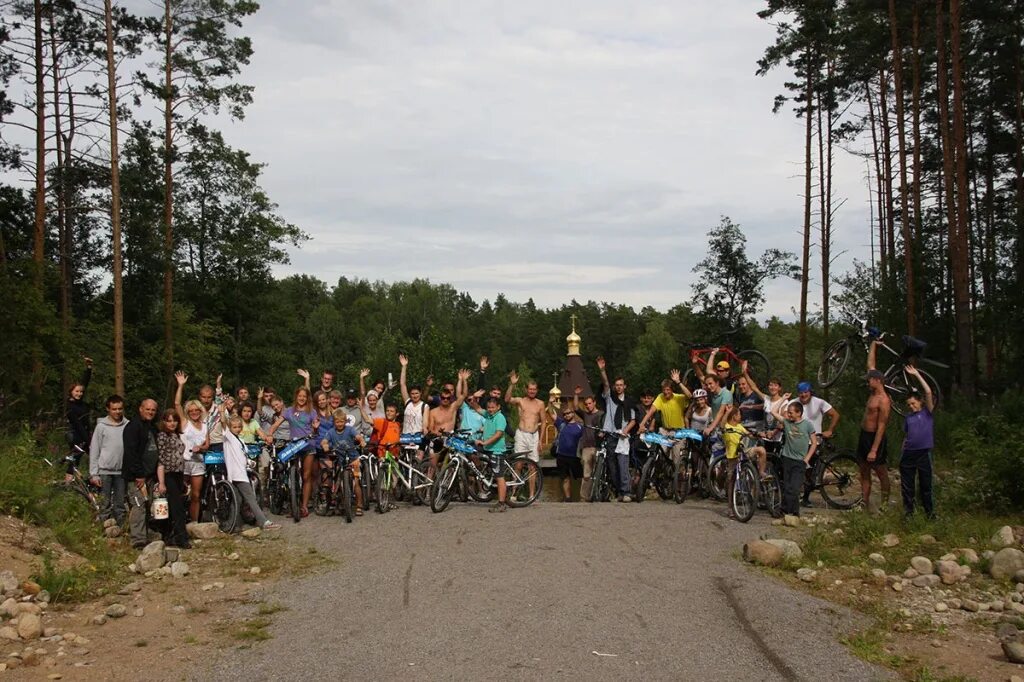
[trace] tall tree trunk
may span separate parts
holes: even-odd
[[[823,336],[827,339],[829,331],[828,303],[829,253],[828,218],[828,208],[826,204],[826,170],[825,157],[823,109],[821,86],[816,94],[817,106],[816,118],[817,125],[819,203],[820,221],[819,225],[821,264]]]
[[[921,180],[922,173],[921,162],[921,57],[920,34],[920,0],[915,0],[914,5],[912,37],[913,58],[912,71],[912,140],[913,152],[912,193],[914,205],[913,234],[915,247],[921,243],[923,218],[922,211]]]
[[[825,339],[829,337],[830,297],[831,236],[832,218],[832,198],[833,140],[832,134],[834,114],[833,110],[834,88],[833,82],[834,74],[834,61],[829,57],[827,68],[827,73],[829,80],[829,105],[826,109],[826,135],[825,206],[826,226],[824,240],[825,248],[823,252],[824,267],[823,272],[823,330]]]
[[[909,192],[907,169],[902,55],[902,50],[899,34],[895,0],[889,0],[889,18],[892,49],[898,149],[900,178],[901,222],[901,233],[903,241],[903,260],[905,271],[906,309],[906,324],[908,333],[912,335],[916,333],[916,322],[915,287],[913,261],[913,245],[910,237]]]
[[[888,111],[888,77],[883,60],[880,72],[880,110],[881,136],[884,164],[883,168],[884,174],[885,205],[886,217],[886,247],[889,258],[890,279],[887,283],[888,291],[893,291],[897,282],[896,273],[895,223],[891,141],[891,128]]]
[[[995,76],[993,66],[994,54],[989,53],[987,62],[989,66],[988,99],[986,103],[985,122],[986,131],[985,150],[985,179],[984,224],[985,232],[982,247],[981,271],[985,314],[984,318],[985,324],[984,331],[986,344],[985,373],[986,380],[991,383],[998,373],[997,364],[997,338],[1000,334],[998,322],[1001,318],[998,312],[998,302],[995,295],[996,262],[995,167],[996,162],[993,146],[996,138],[995,107]]]
[[[869,81],[865,81],[865,95],[868,103],[869,117],[871,129],[872,150],[875,166],[876,191],[878,211],[879,268],[882,283],[888,282],[888,273],[887,268],[888,264],[885,234],[885,222],[886,218],[884,209],[883,178],[881,158],[874,107],[874,100]]]
[[[112,248],[113,252],[112,272],[113,286],[113,322],[114,376],[115,392],[121,395],[125,395],[124,373],[123,290],[122,267],[121,203],[120,190],[117,100],[111,0],[104,0],[109,119],[110,131],[111,199]]]
[[[1015,108],[1014,129],[1016,142],[1015,165],[1016,213],[1017,236],[1016,243],[1016,260],[1017,286],[1024,285],[1024,240],[1020,236],[1024,231],[1024,52],[1022,30],[1024,3],[1018,0],[1016,4],[1017,9],[1014,35],[1015,55]],[[1022,317],[1019,312],[1016,317]]]
[[[798,377],[806,377],[807,323],[807,308],[809,271],[812,189],[812,143],[814,88],[812,59],[808,59],[805,68],[807,72],[805,99],[806,112],[805,133],[805,190],[801,285],[800,308],[800,325],[798,337],[796,372]]]
[[[968,205],[969,201],[964,91],[961,43],[961,13],[960,0],[950,0],[950,44],[952,68],[953,112],[953,132],[956,157],[957,210],[956,231],[951,236],[951,245],[956,240],[953,267],[954,303],[958,361],[960,376],[960,388],[967,397],[973,398],[975,394],[975,356],[972,338],[972,321],[970,317],[970,290],[968,278],[968,231]]]
[[[34,214],[33,247],[33,284],[40,299],[44,297],[44,258],[46,223],[46,181],[45,86],[44,79],[42,14],[43,9],[41,0],[34,0],[34,55],[35,77],[36,151]],[[32,348],[32,361],[33,391],[35,395],[41,395],[44,382],[42,352],[41,344],[37,341]]]
[[[173,321],[172,309],[173,297],[173,253],[174,249],[173,222],[173,86],[172,78],[173,34],[171,0],[165,0],[164,32],[165,46],[164,136],[164,211],[163,215],[164,231],[164,308],[163,312],[166,370],[168,377],[173,371],[174,366]]]
[[[67,209],[68,199],[67,178],[70,155],[65,153],[61,114],[60,63],[58,48],[55,15],[51,7],[48,19],[49,37],[51,57],[51,72],[53,88],[53,116],[56,153],[56,190],[58,241],[59,309],[62,335],[65,343],[70,338],[71,318],[71,285],[69,248],[70,236],[67,227]],[[67,367],[69,363],[61,363],[61,386],[67,386],[71,380]]]
[[[957,228],[955,182],[955,162],[956,152],[953,145],[950,124],[948,84],[948,71],[946,61],[946,50],[944,0],[936,0],[936,62],[939,129],[943,163],[941,173],[943,182],[940,196],[945,198],[944,202],[940,201],[940,216],[944,206],[946,215],[948,255],[943,261],[948,267],[945,290],[951,295],[946,298],[947,303],[955,298],[953,282],[953,272],[957,258],[956,253],[959,243],[955,236]],[[949,305],[945,319],[953,318],[955,327],[956,312],[955,305]]]

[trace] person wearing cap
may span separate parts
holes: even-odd
[[[705,374],[709,376],[713,374],[719,377],[721,386],[731,394],[735,392],[736,379],[731,376],[731,366],[729,362],[725,360],[715,362],[714,358],[718,355],[719,347],[711,349],[705,369]]]
[[[363,412],[359,404],[359,394],[355,389],[349,388],[344,392],[344,403],[338,407],[346,416],[346,420],[349,426],[353,428],[357,434],[361,435],[367,441],[372,433],[372,423],[367,422],[363,416]]]
[[[876,356],[877,340],[872,339],[867,358],[867,382],[870,393],[866,404],[856,451],[860,473],[863,503],[868,509],[872,485],[871,474],[873,470],[879,477],[883,508],[888,504],[890,495],[890,483],[887,467],[887,457],[888,451],[886,433],[887,425],[891,410],[891,401],[885,390],[884,374],[876,368]]]

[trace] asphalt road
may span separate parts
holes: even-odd
[[[866,680],[890,677],[885,671],[854,659],[836,639],[843,630],[854,626],[857,618],[841,608],[790,589],[735,559],[742,544],[770,528],[762,511],[747,525],[724,519],[722,505],[688,501],[682,506],[649,499],[641,504],[543,502],[526,509],[488,515],[484,506],[453,503],[443,514],[406,506],[380,517],[373,510],[349,526],[337,518],[313,518],[284,526],[285,535],[318,548],[339,562],[314,576],[280,582],[266,598],[289,607],[273,617],[272,638],[250,649],[225,651],[199,678],[231,680],[390,679],[500,679],[789,680]]]

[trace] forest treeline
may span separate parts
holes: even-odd
[[[262,166],[214,129],[215,113],[241,120],[253,96],[244,71],[255,47],[245,35],[244,22],[259,6],[246,0],[161,0],[137,15],[109,0],[0,2],[0,285],[5,309],[0,344],[0,421],[58,411],[64,387],[77,376],[83,354],[97,360],[95,391],[166,397],[171,369],[182,368],[208,381],[223,371],[226,385],[269,383],[287,394],[297,366],[335,369],[346,386],[364,364],[380,375],[394,370],[398,351],[410,354],[412,377],[447,376],[486,353],[498,372],[515,368],[547,385],[564,356],[571,315],[577,315],[587,358],[602,354],[636,386],[655,383],[668,367],[685,365],[685,341],[720,340],[723,330],[744,328],[733,342],[764,349],[786,381],[813,375],[824,339],[843,332],[836,325],[858,315],[894,332],[911,332],[930,341],[928,355],[955,365],[940,381],[969,395],[1020,384],[1024,213],[1023,0],[851,0],[769,1],[759,15],[778,29],[757,68],[761,74],[780,68],[793,75],[774,105],[797,115],[805,131],[804,166],[803,243],[748,258],[741,228],[727,219],[708,229],[708,257],[697,266],[695,286],[680,286],[678,305],[666,311],[576,300],[551,310],[502,298],[481,302],[440,282],[322,282],[314,273],[275,280],[271,272],[308,239],[299,226],[290,224],[260,185]],[[834,192],[833,161],[839,153],[863,156],[872,211],[872,223],[853,227],[841,218],[845,198]],[[760,322],[765,280],[791,276],[799,323]],[[872,244],[871,256],[847,272],[834,272],[833,234],[840,224]]]

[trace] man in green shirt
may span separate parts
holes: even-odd
[[[492,396],[486,400],[482,438],[476,441],[477,445],[482,447],[491,454],[492,468],[497,482],[498,494],[498,502],[488,511],[495,512],[503,512],[507,510],[506,497],[506,484],[504,479],[501,475],[501,461],[506,450],[505,439],[505,432],[507,428],[507,420],[500,410],[500,403],[498,399]]]
[[[775,407],[773,413],[775,417],[783,426],[785,438],[781,454],[783,474],[783,490],[782,509],[784,513],[799,516],[799,501],[800,487],[807,467],[817,448],[814,425],[803,417],[803,405],[798,401],[789,402],[790,394],[785,394]],[[785,404],[785,415],[781,412]]]

